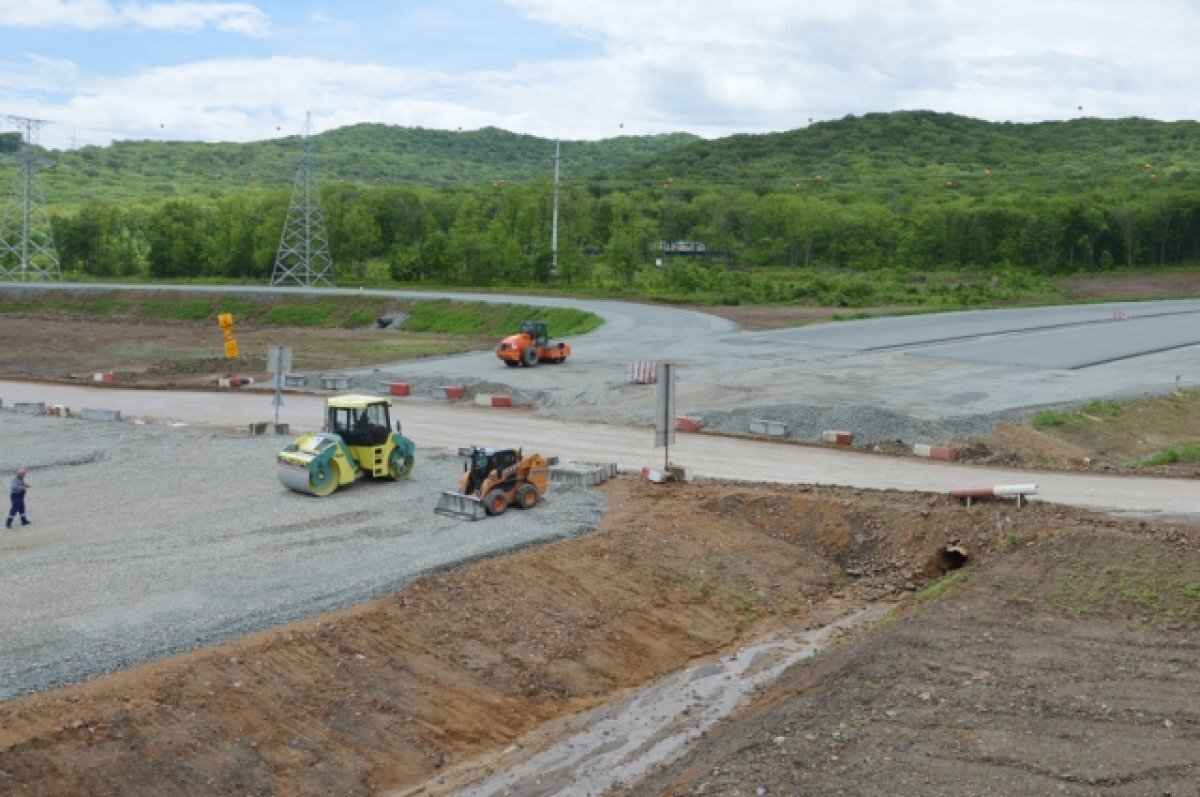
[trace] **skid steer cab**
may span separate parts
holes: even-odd
[[[475,520],[502,514],[513,504],[525,510],[534,507],[549,488],[549,462],[540,454],[523,455],[521,449],[490,447],[475,447],[465,452],[467,459],[459,483],[457,492],[443,492],[435,509],[435,513],[464,519]]]
[[[415,443],[402,435],[399,420],[392,432],[390,417],[390,398],[352,394],[327,397],[324,431],[307,434],[296,439],[278,454],[277,476],[285,486],[294,491],[325,497],[341,487],[362,478],[404,480],[410,475],[414,465]]]
[[[566,342],[550,342],[548,326],[545,322],[529,321],[522,321],[517,333],[504,338],[496,350],[496,356],[508,366],[512,367],[521,366],[532,367],[541,362],[560,364],[564,362],[571,353],[571,348]]]

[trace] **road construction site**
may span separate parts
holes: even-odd
[[[163,394],[23,381],[0,384],[5,465],[30,469],[32,527],[1,539],[4,559],[0,781],[12,794],[135,793],[447,794],[492,781],[478,793],[571,793],[573,764],[520,781],[487,780],[554,746],[543,727],[709,657],[737,654],[772,629],[803,636],[870,605],[896,608],[895,621],[846,650],[796,676],[783,688],[826,699],[805,718],[768,685],[746,722],[714,724],[713,741],[648,760],[646,770],[596,787],[632,793],[785,793],[789,784],[826,792],[906,783],[925,793],[994,793],[999,786],[1080,794],[1105,783],[1177,793],[1196,774],[1194,695],[1199,607],[1189,600],[1200,542],[1195,481],[974,469],[750,435],[735,422],[732,437],[679,433],[669,457],[694,469],[694,484],[654,485],[635,475],[665,457],[652,441],[653,386],[630,382],[628,356],[588,355],[593,332],[562,366],[510,369],[489,354],[364,369],[348,375],[359,390],[402,379],[414,390],[395,410],[419,452],[409,481],[358,483],[323,500],[290,492],[274,477],[275,454],[288,437],[248,434],[249,424],[271,419],[270,392]],[[708,377],[680,376],[680,409],[721,430],[723,414],[744,420],[853,395],[882,424],[879,439],[905,439],[902,423],[933,423],[946,406],[965,407],[961,420],[1065,402],[1104,382],[1103,394],[1192,387],[1193,357],[1178,329],[1150,342],[1160,353],[1085,367],[930,359],[923,350],[1039,334],[1006,329],[977,325],[969,343],[957,333],[886,334],[900,347],[857,344],[850,326],[818,357],[782,330],[774,355],[745,332],[687,363]],[[619,463],[625,474],[597,489],[555,486],[535,509],[470,523],[433,515],[435,498],[462,473],[457,448],[474,442],[521,446],[565,459]],[[955,486],[1032,481],[1040,486],[1035,503],[989,502],[968,508],[946,494]],[[432,389],[462,382],[475,394],[530,391],[525,408],[452,407]],[[922,589],[977,563],[982,569],[962,602],[923,610]],[[14,402],[119,408],[123,421],[110,423],[11,412]],[[280,417],[296,433],[317,423],[322,398],[289,392]],[[1056,765],[1016,739],[1052,740],[1078,722],[1089,745],[1061,745]],[[1086,686],[1053,654],[1066,643],[1089,665]],[[1094,313],[1088,332],[1136,326],[1108,307]],[[693,340],[673,310],[659,328]],[[1120,675],[1154,676],[1153,698]],[[681,724],[707,700],[679,704]],[[832,416],[818,416],[811,428],[839,428]],[[761,403],[790,385],[786,402]],[[900,412],[905,391],[922,397]],[[1136,750],[1125,759],[1093,750]],[[930,443],[946,429],[927,426]]]

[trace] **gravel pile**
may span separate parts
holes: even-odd
[[[287,438],[243,436],[191,428],[28,416],[0,410],[0,475],[8,479],[18,466],[28,468],[30,526],[0,531],[0,701],[71,683],[388,595],[418,576],[595,529],[605,510],[603,496],[586,488],[554,485],[539,506],[474,523],[433,514],[438,495],[454,486],[463,464],[455,452],[418,450],[414,475],[406,482],[360,482],[323,499],[287,491],[276,478],[275,455]]]

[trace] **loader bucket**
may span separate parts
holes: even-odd
[[[437,514],[469,520],[480,520],[487,516],[483,502],[476,497],[454,492],[442,492],[434,511]]]

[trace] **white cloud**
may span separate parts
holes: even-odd
[[[194,60],[98,75],[74,73],[47,51],[49,61],[0,64],[0,100],[10,109],[102,135],[245,141],[298,130],[309,109],[319,129],[364,121],[452,129],[490,125],[541,136],[585,139],[683,130],[708,137],[799,128],[809,121],[877,111],[924,108],[995,120],[1034,121],[1086,115],[1193,119],[1191,76],[1200,70],[1200,10],[1185,0],[1008,0],[900,0],[887,4],[862,0],[676,0],[581,3],[576,0],[507,0],[539,34],[564,33],[558,47],[547,49],[508,40],[498,47],[503,68],[455,69],[455,63],[486,63],[478,39],[469,39],[470,54],[456,52],[454,36],[444,38],[429,69],[400,43],[386,63],[348,60],[359,56],[344,44],[354,27],[380,26],[383,10],[356,19],[352,3],[336,17],[344,26],[314,23],[323,12],[298,7],[290,20],[280,4],[257,0],[298,36],[271,39],[264,59],[213,59],[211,43],[196,48]],[[119,3],[91,0],[0,1],[0,25],[40,14],[45,25],[71,11],[75,24],[191,30],[204,26],[250,34],[266,32],[268,20],[255,6],[242,3]],[[301,52],[345,52],[341,61],[273,54],[271,48],[299,42]],[[408,14],[443,13],[444,7],[415,1]],[[582,39],[595,44],[576,55],[567,46]],[[533,52],[555,52],[555,59],[536,59]]]
[[[84,30],[125,27],[153,30],[196,31],[210,25],[220,30],[252,36],[266,36],[270,26],[268,16],[253,5],[245,3],[216,3],[194,2],[152,3],[129,2],[116,6],[105,0],[0,0],[0,26],[39,28],[56,28],[63,27]]]

